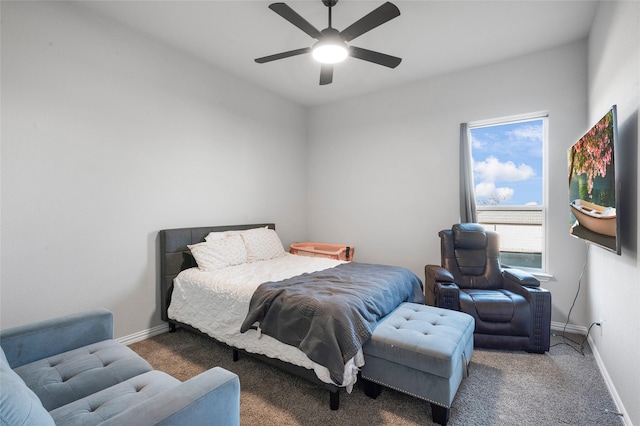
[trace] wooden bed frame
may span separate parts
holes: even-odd
[[[159,277],[161,312],[161,318],[169,323],[169,332],[174,332],[178,326],[213,339],[212,337],[189,325],[172,320],[168,316],[168,308],[170,304],[173,288],[173,279],[183,270],[197,266],[196,262],[187,246],[203,242],[205,237],[211,232],[221,232],[231,230],[243,230],[261,227],[268,227],[275,230],[275,224],[271,223],[257,224],[198,227],[161,230],[159,234],[160,254],[160,273]],[[273,358],[258,354],[250,353],[238,348],[232,347],[233,353],[233,360],[238,361],[239,353],[242,352],[303,378],[321,385],[329,391],[331,409],[336,411],[339,407],[339,395],[340,387],[323,382],[317,377],[314,371]]]

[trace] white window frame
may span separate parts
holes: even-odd
[[[548,268],[549,237],[548,232],[548,203],[549,185],[548,162],[549,140],[548,111],[537,112],[471,122],[468,123],[469,140],[471,141],[471,131],[474,129],[528,121],[542,120],[543,127],[542,156],[542,174],[543,178],[542,197],[542,223],[541,227],[542,243],[541,268],[516,267],[519,269],[525,270],[533,274],[542,281],[548,281],[549,277]],[[503,206],[504,210],[519,208],[521,206]],[[480,210],[483,208],[476,206],[476,210]],[[527,209],[526,205],[521,207]],[[537,206],[533,208],[537,209]]]

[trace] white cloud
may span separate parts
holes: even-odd
[[[529,124],[518,127],[512,131],[507,132],[507,134],[517,140],[523,140],[521,139],[536,141],[541,141],[542,137],[542,125],[533,125]]]
[[[482,161],[475,162],[474,167],[474,171],[478,180],[482,183],[501,181],[519,181],[528,179],[535,176],[535,172],[533,168],[523,163],[517,166],[513,162],[509,161],[502,163],[496,158],[491,156]]]
[[[472,148],[475,149],[481,149],[485,147],[486,145],[486,143],[478,139],[472,134],[471,133],[471,138]]]
[[[496,188],[495,183],[483,182],[475,185],[475,193],[478,203],[482,205],[496,205],[507,201],[511,199],[515,192],[513,188],[503,187]]]

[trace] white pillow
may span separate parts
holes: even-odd
[[[265,260],[270,259],[284,255],[285,251],[281,241],[275,230],[267,228],[257,228],[255,229],[245,230],[240,233],[244,242],[249,262],[259,260]]]
[[[238,235],[229,235],[222,238],[193,245],[187,245],[193,255],[200,270],[209,271],[247,262],[247,252],[242,238]]]
[[[209,242],[221,239],[231,235],[238,234],[238,232],[236,231],[224,231],[220,232],[211,232],[205,237],[205,241]]]

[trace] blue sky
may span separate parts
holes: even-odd
[[[474,180],[477,205],[537,205],[542,204],[542,190],[543,128],[543,120],[537,120],[512,123],[487,127],[471,128],[472,153],[474,164]]]

